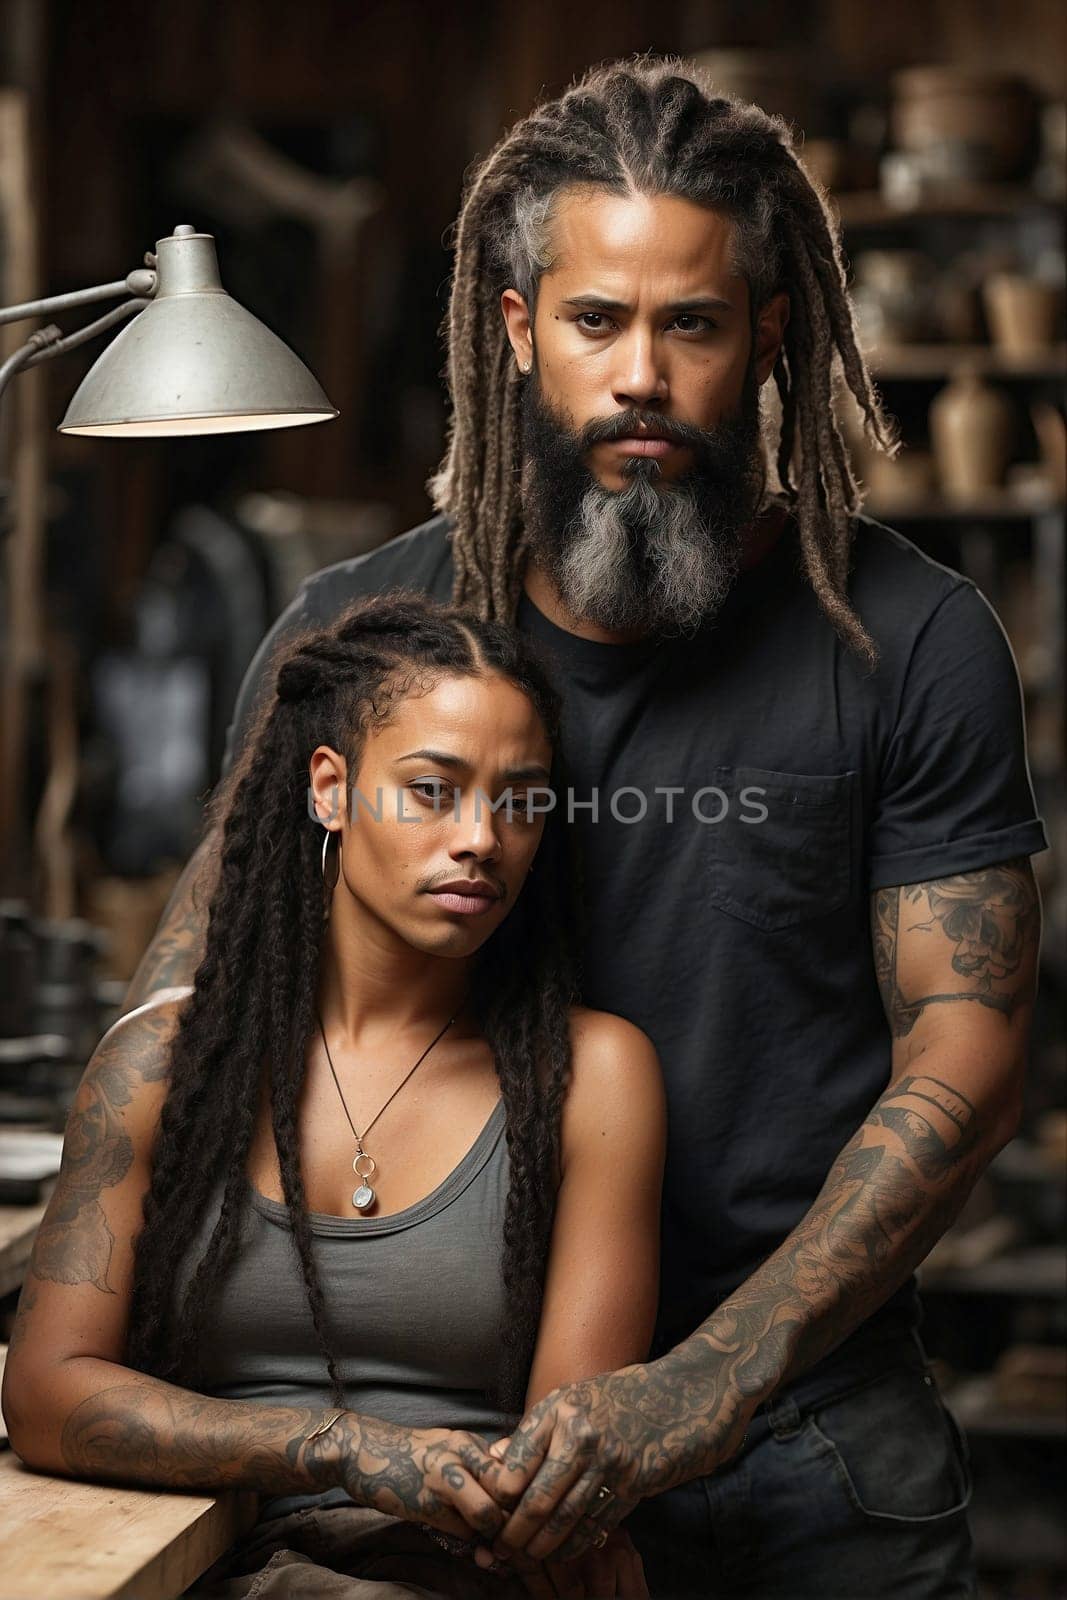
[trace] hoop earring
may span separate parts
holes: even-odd
[[[327,853],[331,839],[336,831],[326,828],[322,852],[321,862],[322,878],[324,886],[328,892],[334,888],[339,880],[341,863],[341,842],[339,830],[336,833],[338,843],[332,878],[327,879]]]

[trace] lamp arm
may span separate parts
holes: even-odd
[[[87,305],[126,294],[151,298],[155,291],[157,283],[157,273],[147,268],[133,270],[125,279],[110,283],[0,309],[0,325]]]
[[[141,311],[151,303],[150,297],[138,297],[112,309],[91,323],[66,335],[55,325],[50,325],[37,331],[0,366],[0,401],[7,386],[16,373],[26,367],[34,366],[87,342],[114,325]]]

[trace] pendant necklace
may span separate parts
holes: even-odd
[[[369,1181],[377,1170],[377,1164],[364,1148],[363,1139],[393,1099],[455,1019],[458,1012],[452,1016],[428,1046],[361,1135],[352,1122],[333,1064],[320,1014],[316,1011],[329,1066],[356,1142],[356,1154],[352,1163],[353,1170],[361,1181],[359,1186],[352,1194],[352,1205],[361,1212],[370,1208],[376,1200],[376,1192]]]

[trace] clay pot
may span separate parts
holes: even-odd
[[[984,382],[974,369],[963,368],[934,398],[929,411],[930,436],[939,471],[942,490],[947,499],[965,502],[980,497],[983,492],[1003,486],[1014,443],[1014,411],[1002,392]]]
[[[1013,76],[951,66],[927,66],[907,69],[893,74],[892,132],[897,149],[914,152],[937,151],[944,160],[948,152],[955,152],[957,176],[975,181],[998,181],[1023,177],[1032,169],[1036,153],[1037,106],[1032,89],[1024,80]]]
[[[830,139],[812,138],[805,141],[801,154],[803,165],[811,176],[829,192],[841,191],[849,187],[849,146],[843,141]]]
[[[919,507],[927,503],[936,491],[937,471],[932,455],[927,451],[908,449],[893,460],[876,453],[866,464],[864,476],[867,489],[876,503],[889,509]]]
[[[910,250],[878,250],[865,250],[856,260],[852,300],[863,344],[868,348],[920,341],[931,332],[931,293],[935,275],[932,261],[923,253]]]
[[[1044,479],[1050,495],[1062,501],[1067,497],[1067,422],[1057,407],[1045,401],[1036,401],[1030,406],[1031,415],[1040,450]]]
[[[1047,349],[1055,340],[1059,319],[1061,296],[1060,288],[1055,284],[1019,274],[1003,273],[990,276],[983,284],[983,296],[987,318],[994,344],[1010,355],[1025,355]]]

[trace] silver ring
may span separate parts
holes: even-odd
[[[603,1506],[615,1499],[615,1494],[606,1484],[602,1484],[597,1491],[596,1502],[597,1507]]]

